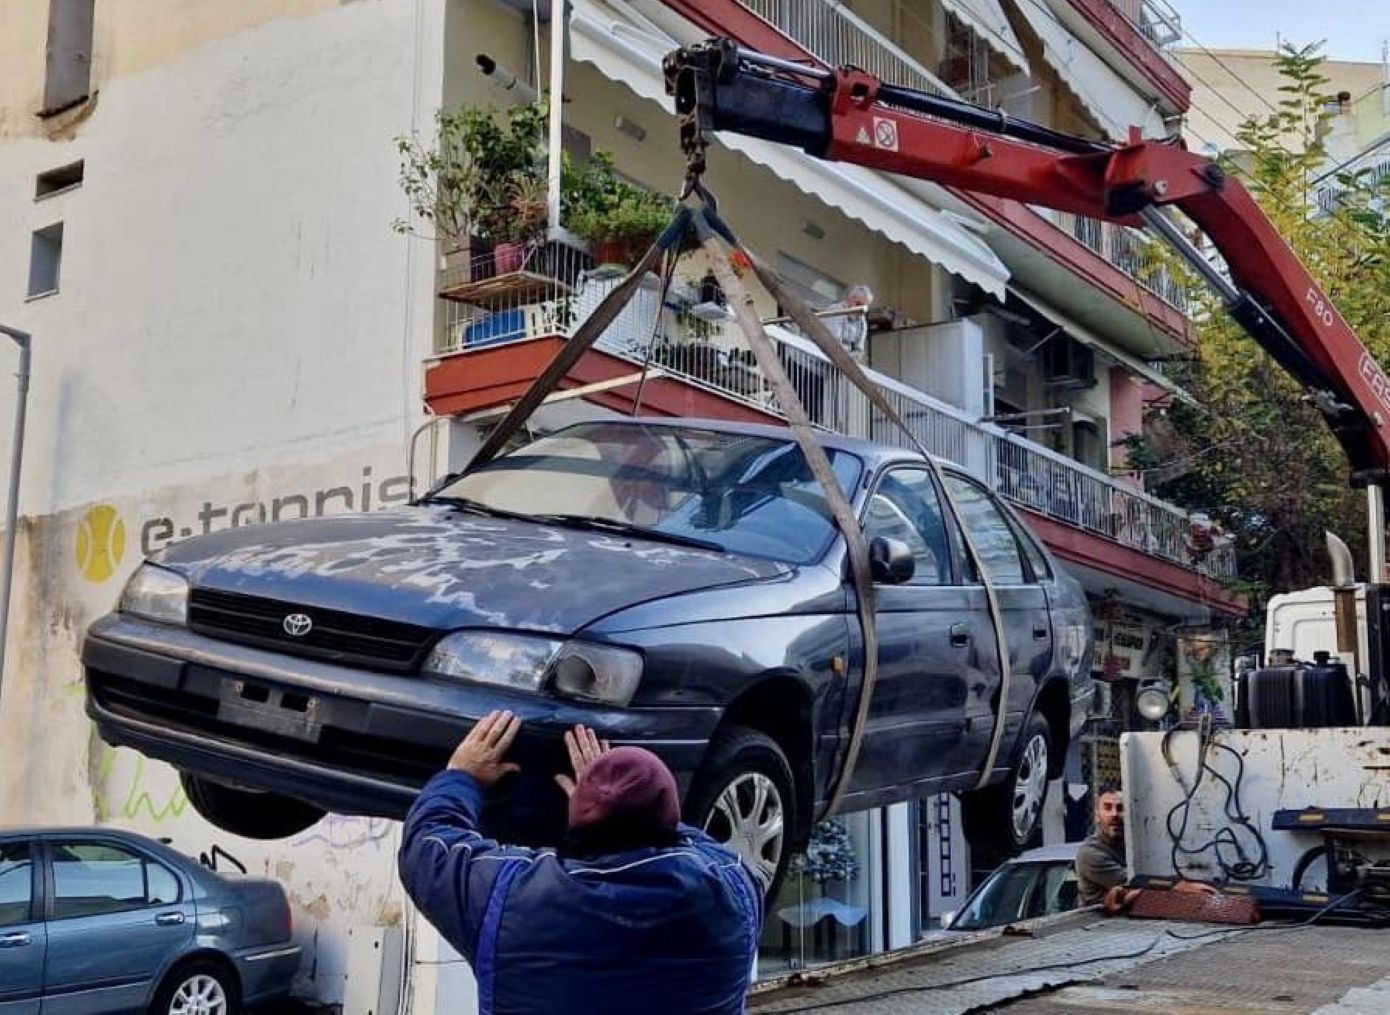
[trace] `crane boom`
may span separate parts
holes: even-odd
[[[892,85],[855,68],[827,68],[791,46],[778,53],[753,52],[726,38],[676,50],[665,59],[666,84],[681,119],[682,143],[693,173],[701,172],[708,133],[723,130],[799,147],[812,155],[930,181],[966,192],[982,193],[1157,231],[1220,293],[1229,312],[1309,394],[1348,456],[1353,484],[1380,487],[1390,480],[1390,380],[1243,185],[1207,158],[1188,152],[1177,140],[1143,140],[1135,130],[1126,144],[1113,145],[1065,134],[962,101]],[[1164,211],[1179,209],[1208,236],[1226,262],[1229,278],[1202,255]],[[712,6],[744,9],[721,0],[669,0],[674,8],[695,8],[707,19]]]

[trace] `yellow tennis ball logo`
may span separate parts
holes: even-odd
[[[95,583],[104,582],[114,574],[124,556],[126,535],[124,523],[114,508],[104,503],[93,507],[86,512],[78,526],[76,546],[76,562],[83,576],[87,581]]]

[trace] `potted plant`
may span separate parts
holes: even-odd
[[[502,188],[502,192],[491,199],[491,208],[483,222],[484,231],[494,241],[493,258],[495,271],[499,274],[519,271],[525,262],[527,247],[543,235],[547,218],[547,192],[546,181],[534,176],[517,176],[507,181]]]
[[[401,161],[400,181],[411,207],[411,217],[393,223],[397,232],[421,234],[440,241],[445,257],[477,251],[479,247],[524,243],[538,235],[544,224],[544,135],[547,113],[543,104],[510,107],[500,113],[490,107],[469,105],[436,112],[436,137],[428,144],[415,135],[397,137],[396,144]],[[508,248],[500,257],[508,265],[517,260],[516,248]],[[536,191],[542,192],[537,213]]]
[[[565,220],[571,230],[590,245],[592,255],[597,262],[631,266],[647,250],[671,220],[676,204],[671,198],[642,188],[619,177],[609,153],[597,152],[580,168],[567,163],[563,189]]]

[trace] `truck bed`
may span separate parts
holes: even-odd
[[[1182,1012],[1186,1015],[1238,1012],[1311,1013],[1322,1015],[1367,1015],[1390,1011],[1390,930],[1318,926],[1291,927],[1267,923],[1257,929],[1106,918],[1087,911],[1032,924],[1025,934],[990,932],[954,945],[931,944],[804,974],[809,983],[795,978],[761,985],[750,999],[749,1012],[763,1014],[817,1011],[843,1015],[1004,1011],[1012,1015],[1075,1015],[1080,1012]]]

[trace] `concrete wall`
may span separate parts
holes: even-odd
[[[404,213],[392,137],[417,125],[427,130],[441,90],[445,0],[251,0],[236,3],[107,1],[97,5],[93,75],[97,99],[53,121],[37,121],[47,3],[6,4],[0,30],[0,320],[34,333],[34,358],[17,573],[0,720],[8,761],[0,769],[0,824],[107,822],[166,837],[193,856],[216,845],[254,872],[279,877],[291,895],[297,936],[306,947],[300,991],[327,1002],[344,996],[347,927],[400,924],[403,900],[394,873],[395,826],[391,822],[332,817],[286,843],[256,843],[221,834],[194,815],[169,767],[98,742],[84,713],[78,648],[85,625],[110,608],[143,552],[171,539],[299,510],[301,496],[310,513],[381,507],[404,497],[405,439],[420,419],[420,365],[430,346],[433,257],[429,245],[394,236],[389,223]],[[60,220],[65,228],[59,292],[25,302],[30,232]],[[82,187],[35,202],[36,173],[85,159]],[[452,10],[494,12],[487,0],[448,0]],[[10,418],[14,395],[9,382],[0,385],[0,417]]]

